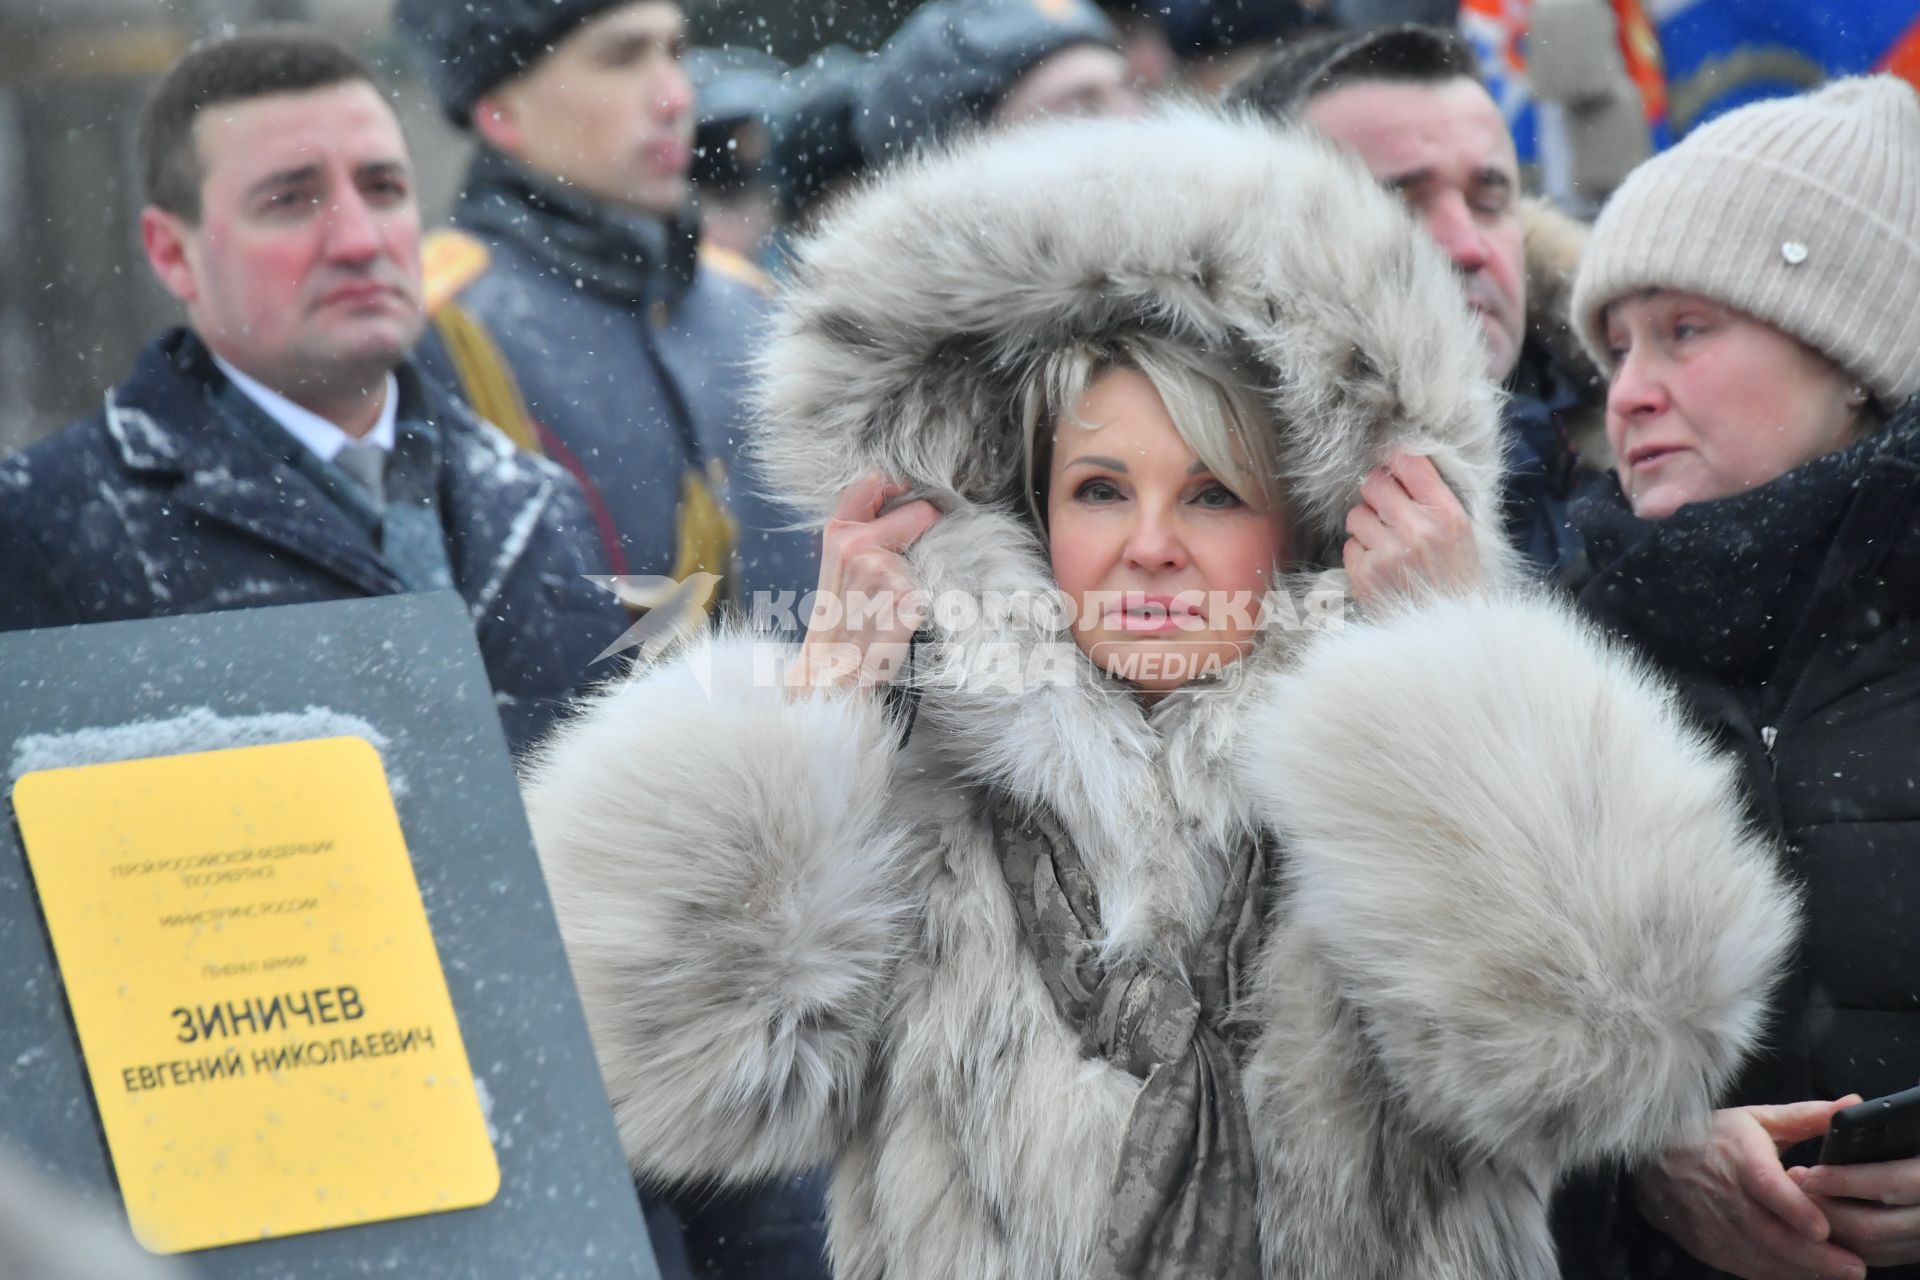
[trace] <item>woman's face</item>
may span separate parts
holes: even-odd
[[[1618,364],[1607,395],[1606,427],[1622,486],[1637,516],[1661,520],[1685,504],[1731,496],[1770,481],[1857,438],[1857,404],[1848,400],[1853,385],[1830,361],[1775,328],[1699,295],[1658,289],[1617,301],[1605,312],[1607,344]]]
[[[1211,473],[1179,435],[1150,379],[1132,369],[1115,369],[1096,378],[1073,413],[1056,422],[1047,493],[1051,561],[1056,582],[1075,604],[1074,641],[1096,666],[1155,695],[1199,677],[1215,674],[1252,649],[1263,597],[1286,550],[1283,513],[1251,508]]]

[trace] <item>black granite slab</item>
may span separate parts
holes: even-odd
[[[381,750],[501,1169],[502,1190],[488,1206],[202,1251],[182,1259],[208,1280],[302,1280],[366,1275],[557,1280],[658,1279],[567,964],[465,605],[450,592],[0,635],[0,783],[32,768],[360,732]],[[9,801],[0,833],[0,1144],[124,1222],[110,1161]]]

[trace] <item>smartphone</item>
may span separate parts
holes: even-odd
[[[1920,1156],[1920,1086],[1897,1093],[1855,1104],[1834,1114],[1821,1150],[1820,1163],[1834,1165],[1877,1163]]]

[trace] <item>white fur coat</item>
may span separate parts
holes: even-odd
[[[1496,403],[1446,263],[1360,170],[1308,138],[1192,112],[1142,122],[1053,124],[917,162],[857,198],[808,247],[761,374],[761,452],[784,491],[817,516],[851,478],[875,468],[948,493],[953,510],[911,553],[915,572],[934,593],[1049,590],[1041,537],[1020,513],[1012,389],[1039,354],[1073,337],[1142,325],[1247,353],[1266,374],[1295,523],[1329,555],[1364,472],[1395,446],[1432,453],[1472,514],[1496,584],[1471,600],[1414,602],[1372,621],[1270,632],[1234,680],[1181,689],[1149,710],[1084,667],[1071,680],[1015,680],[1005,660],[1062,640],[990,616],[937,618],[920,655],[921,711],[909,742],[875,695],[786,698],[775,646],[740,634],[711,639],[610,689],[550,741],[527,780],[531,816],[627,1153],[649,1177],[746,1179],[831,1161],[833,1261],[848,1280],[1017,1280],[1081,1276],[1099,1237],[1137,1080],[1079,1051],[1021,935],[980,802],[985,786],[1049,804],[1075,841],[1100,893],[1108,955],[1152,953],[1178,972],[1213,911],[1230,849],[1260,827],[1280,841],[1279,893],[1246,1016],[1258,1026],[1243,1077],[1260,1172],[1261,1248],[1271,1277],[1454,1280],[1554,1275],[1545,1204],[1557,1177],[1582,1162],[1646,1154],[1696,1130],[1753,1038],[1794,917],[1766,850],[1741,831],[1728,771],[1686,727],[1664,687],[1557,606],[1516,585],[1499,535]]]

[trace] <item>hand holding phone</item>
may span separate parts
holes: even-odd
[[[1821,1150],[1820,1163],[1826,1165],[1881,1163],[1920,1156],[1920,1086],[1846,1107],[1833,1115]]]
[[[1920,1260],[1920,1168],[1920,1087],[1843,1107],[1832,1114],[1819,1165],[1787,1171],[1827,1218],[1829,1243],[1851,1252],[1868,1268],[1905,1267]]]

